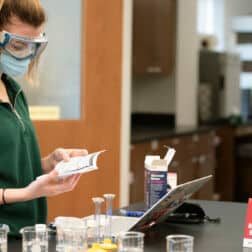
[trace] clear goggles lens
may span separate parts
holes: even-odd
[[[43,35],[39,37],[35,38],[31,38],[14,35],[10,33],[3,31],[1,32],[0,33],[0,48],[2,48],[7,52],[17,59],[21,59],[20,60],[29,58],[33,58],[40,54],[45,48],[48,42],[47,38]]]

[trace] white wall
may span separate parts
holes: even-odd
[[[197,0],[178,0],[177,27],[177,35],[176,78],[176,126],[197,126],[197,94],[198,72],[198,47],[197,24]]]
[[[132,113],[152,113],[175,114],[175,83],[174,74],[171,76],[149,76],[149,75],[138,77],[133,77],[132,90]]]
[[[225,31],[226,45],[226,49],[229,51],[234,51],[235,43],[235,35],[233,30],[232,29],[232,18],[236,16],[240,16],[251,15],[252,13],[252,1],[250,0],[238,0],[240,1],[234,0],[224,0],[225,2],[225,25],[224,27]]]
[[[121,143],[120,174],[120,206],[127,206],[129,203],[129,181],[130,167],[129,163],[130,153],[130,130],[131,98],[131,64],[132,30],[132,0],[123,0],[123,32],[122,36],[123,46],[122,79],[122,106],[121,118],[122,122],[121,135]]]

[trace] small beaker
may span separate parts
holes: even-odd
[[[170,252],[193,252],[193,247],[194,237],[189,235],[168,235],[166,238],[167,250],[165,251]]]
[[[9,226],[5,224],[0,224],[0,251],[3,252],[7,252],[7,246],[8,242],[7,244],[8,238]]]
[[[131,231],[127,232],[124,232],[119,234],[118,239],[118,251],[121,252],[121,251],[126,252],[143,252],[144,250],[144,233],[138,232]]]
[[[87,228],[85,223],[83,219],[78,218],[74,217],[58,217],[55,219],[55,223],[57,230],[57,234],[56,251],[61,252],[72,252],[85,251],[87,247]]]
[[[48,250],[48,232],[47,228],[45,224],[37,224],[34,226],[28,226],[21,229],[20,232],[22,235],[22,251],[25,252],[35,251],[38,252],[47,252]]]

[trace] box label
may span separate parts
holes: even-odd
[[[146,169],[145,172],[145,202],[147,210],[149,208],[165,195],[167,191],[167,172],[159,171],[151,171]]]

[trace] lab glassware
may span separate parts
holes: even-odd
[[[22,235],[22,251],[25,252],[35,251],[38,252],[48,252],[48,232],[47,228],[45,224],[37,224],[34,226],[28,226],[21,229],[20,232]]]
[[[96,241],[94,242],[100,243],[102,241],[101,232],[101,205],[104,201],[105,200],[101,197],[94,197],[92,198],[95,208],[95,212],[94,216],[95,224],[95,230],[96,228],[95,236],[96,236],[94,240]]]
[[[0,224],[0,251],[3,252],[7,252],[7,239],[9,230],[9,226],[5,224]]]
[[[127,231],[129,232],[124,232],[119,234],[118,239],[118,251],[121,252],[143,252],[144,250],[144,233],[131,231]]]
[[[106,210],[105,233],[105,238],[107,238],[111,239],[112,237],[112,215],[113,205],[113,201],[115,197],[115,194],[105,194],[103,195],[106,200]]]
[[[194,237],[189,235],[180,235],[182,234],[176,235],[170,235],[166,236],[167,252],[193,252]]]
[[[63,229],[63,251],[66,252],[82,252],[86,251],[87,247],[86,232],[86,227],[82,226],[74,226],[76,227],[71,227]]]
[[[56,246],[56,251],[58,252],[62,252],[69,251],[67,252],[75,251],[73,252],[80,251],[85,251],[85,250],[87,246],[87,228],[86,223],[83,219],[75,217],[68,217],[60,216],[55,218],[55,225],[57,229]]]

